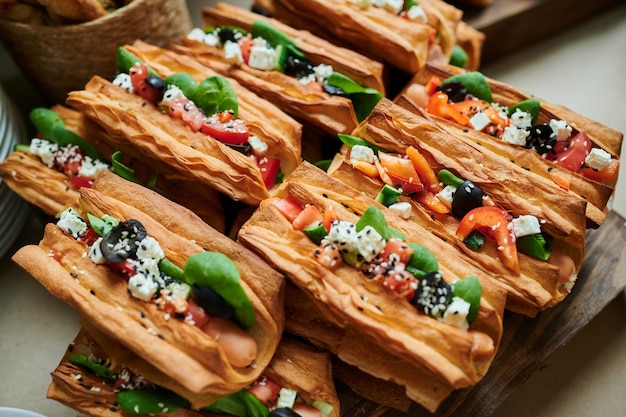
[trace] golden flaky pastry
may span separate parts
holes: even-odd
[[[331,270],[319,263],[312,254],[318,246],[309,239],[304,232],[298,230],[274,206],[271,199],[263,204],[242,227],[237,240],[261,255],[274,267],[285,274],[316,303],[333,324],[347,331],[357,332],[373,348],[401,358],[413,367],[423,370],[436,385],[456,389],[474,385],[484,373],[483,365],[493,359],[502,331],[501,315],[504,302],[503,294],[486,277],[482,271],[458,258],[454,248],[428,231],[414,224],[403,221],[389,210],[380,206],[390,226],[404,233],[408,242],[419,242],[438,256],[440,269],[446,279],[451,281],[473,275],[479,278],[483,287],[479,317],[468,332],[441,322],[417,311],[414,306],[397,294],[383,289],[380,283],[366,279],[362,272],[344,263]],[[290,196],[303,204],[314,204],[320,211],[334,210],[338,219],[354,222],[375,200],[336,180],[306,161],[286,179],[279,189],[276,198]],[[430,397],[423,392],[414,399],[432,408],[441,401],[438,393],[430,403]]]
[[[13,257],[14,261],[32,275],[54,295],[77,309],[89,324],[126,347],[143,360],[135,364],[139,373],[160,384],[173,381],[192,393],[223,395],[240,389],[256,380],[275,352],[283,327],[282,295],[283,277],[253,254],[209,226],[192,212],[139,185],[123,180],[107,171],[99,175],[92,189],[81,188],[80,212],[86,219],[86,212],[99,217],[110,215],[120,220],[136,219],[145,227],[147,234],[159,242],[168,260],[182,268],[190,255],[208,250],[227,255],[237,266],[241,277],[241,285],[251,301],[256,315],[255,324],[246,331],[256,344],[257,354],[252,366],[235,365],[243,352],[227,347],[225,337],[212,337],[197,327],[170,317],[154,303],[146,302],[129,295],[126,280],[106,265],[94,264],[86,253],[86,245],[69,236],[54,224],[47,224],[42,242],[21,248]],[[152,375],[155,370],[168,378]]]
[[[124,411],[120,408],[117,393],[124,389],[119,388],[121,382],[96,376],[93,372],[72,362],[67,358],[73,355],[79,355],[104,365],[115,374],[125,373],[129,369],[136,380],[144,375],[133,373],[132,362],[127,361],[139,359],[124,352],[120,352],[116,342],[107,337],[96,329],[83,327],[69,346],[59,364],[52,373],[52,381],[48,389],[47,396],[77,411],[100,417],[125,416],[136,415],[135,413]],[[332,370],[329,354],[303,344],[292,339],[282,339],[274,356],[259,380],[266,378],[282,387],[296,391],[304,399],[309,401],[320,400],[333,406],[333,411],[328,417],[337,417],[339,413],[339,404],[332,377]],[[153,414],[158,415],[180,417],[212,417],[216,414],[196,410],[190,407]],[[145,380],[148,385],[155,381]]]

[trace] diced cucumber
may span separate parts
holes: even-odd
[[[341,253],[343,261],[347,264],[352,266],[358,269],[362,268],[366,262],[363,256],[359,252],[356,248],[346,253]]]
[[[181,282],[173,282],[169,284],[168,284],[166,288],[174,294],[176,294],[180,296],[185,299],[189,299],[192,295],[192,290],[191,286],[185,283]]]
[[[276,46],[275,51],[274,62],[273,69],[277,71],[284,72],[285,64],[287,60],[289,53],[288,48],[280,44]]]
[[[375,200],[380,203],[387,207],[388,207],[396,202],[402,194],[402,190],[389,185],[385,184],[376,197]]]
[[[281,388],[279,394],[277,402],[276,408],[292,408],[294,404],[298,394],[296,391],[289,389],[285,388]]]
[[[28,153],[30,153],[30,145],[26,144],[17,144],[14,146],[14,150],[15,152],[20,151]]]
[[[329,416],[332,414],[334,407],[330,404],[322,400],[314,400],[311,405],[322,413],[323,416]]]
[[[465,238],[463,242],[472,249],[476,251],[481,250],[479,249],[483,246],[485,239],[485,237],[481,232],[474,230]]]
[[[464,180],[458,177],[450,171],[446,169],[441,169],[437,174],[440,181],[445,185],[453,186],[457,188],[463,184]]]
[[[306,227],[303,230],[308,237],[316,244],[320,244],[322,240],[328,233],[324,225],[321,221],[317,221]]]

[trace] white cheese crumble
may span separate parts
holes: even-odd
[[[459,297],[453,297],[451,303],[447,307],[443,315],[442,321],[447,324],[449,324],[459,328],[462,330],[467,331],[469,327],[469,324],[467,320],[471,304]]]
[[[332,76],[333,71],[333,67],[330,65],[320,64],[314,67],[313,68],[313,69],[315,76],[316,81],[322,83],[326,81],[331,74]]]
[[[531,113],[523,111],[518,108],[510,117],[510,120],[513,125],[521,129],[524,129],[532,126],[532,117]]]
[[[100,248],[101,241],[104,239],[101,237],[99,237],[90,248],[88,254],[93,263],[98,264],[104,264],[108,261],[107,260],[102,253],[102,252]]]
[[[79,169],[78,175],[87,178],[96,178],[97,174],[101,172],[110,170],[110,166],[102,161],[95,160],[88,156],[85,156],[81,165]]]
[[[162,106],[169,106],[170,103],[175,100],[185,98],[183,91],[177,86],[172,84],[168,84],[166,89],[164,92],[163,97],[160,104]]]
[[[256,37],[255,40],[255,45],[251,47],[248,65],[254,68],[262,70],[273,70],[276,57],[275,59],[275,50],[266,46],[260,45],[256,45]]]
[[[253,153],[258,156],[262,156],[266,155],[269,148],[266,142],[265,142],[257,136],[253,135],[251,135],[248,140],[248,144],[249,144]]]
[[[477,113],[470,118],[470,123],[475,130],[481,131],[490,124],[491,124],[491,122],[489,118],[483,111]]]
[[[360,161],[365,162],[372,164],[376,162],[377,158],[375,153],[373,149],[369,147],[361,145],[353,145],[350,151],[350,162],[356,161]]]
[[[189,32],[186,36],[188,39],[202,42],[205,36],[205,32],[200,28],[196,27]]]
[[[133,296],[144,301],[150,301],[156,293],[158,289],[158,284],[154,281],[141,273],[137,273],[131,277],[128,282],[128,289],[132,296]]]
[[[226,61],[232,64],[239,64],[244,63],[241,49],[238,43],[227,40],[224,44],[223,48],[224,50],[224,57]]]
[[[138,245],[137,254],[137,259],[148,259],[159,260],[165,257],[164,252],[157,240],[150,236],[146,236]]]
[[[398,202],[389,206],[389,209],[405,220],[409,219],[412,213],[412,206],[410,203],[406,202]]]
[[[416,5],[412,5],[407,12],[407,16],[409,20],[425,24],[428,23],[428,19],[427,15],[421,6]]]
[[[607,152],[600,148],[592,148],[589,154],[586,158],[585,163],[592,168],[599,170],[603,169],[610,165],[611,161],[611,154]]]
[[[451,207],[455,191],[458,188],[451,185],[447,185],[447,186],[443,188],[440,192],[436,194],[437,198],[446,205],[446,206]]]
[[[558,141],[562,141],[566,140],[570,137],[572,133],[572,129],[566,121],[553,119],[549,121],[549,125],[552,129],[555,134]]]
[[[384,7],[387,1],[388,0],[373,0],[372,3],[374,6],[379,7]]]
[[[386,0],[384,6],[385,9],[395,14],[399,14],[402,10],[404,6],[404,0]]]
[[[30,143],[29,152],[35,155],[40,158],[43,163],[50,168],[54,166],[54,156],[58,149],[58,145],[45,139],[33,138]]]
[[[69,234],[76,239],[77,239],[81,236],[87,231],[88,227],[87,223],[83,220],[75,210],[70,207],[65,210],[59,214],[59,219],[57,225],[63,230]]]
[[[530,132],[524,129],[519,128],[514,126],[506,126],[501,138],[502,141],[515,145],[524,146],[526,145],[527,139],[530,134]]]
[[[384,248],[386,244],[386,240],[371,226],[367,225],[360,231],[356,235],[355,247],[367,262],[372,261]]]
[[[134,93],[134,90],[131,79],[129,74],[125,73],[119,73],[113,80],[112,82],[113,84],[122,88],[129,93]]]
[[[516,237],[520,237],[534,234],[541,233],[541,230],[539,221],[536,216],[530,215],[523,215],[513,219],[511,224]]]
[[[332,223],[329,232],[322,240],[322,245],[332,244],[336,246],[341,252],[346,253],[351,252],[355,245],[357,232],[356,231],[356,224],[347,221],[337,220]]]

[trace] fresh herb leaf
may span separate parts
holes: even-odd
[[[476,251],[480,250],[484,243],[485,239],[485,235],[480,232],[474,229],[463,241],[467,246]]]
[[[281,45],[288,50],[289,54],[303,60],[306,60],[306,55],[298,49],[296,42],[288,36],[264,20],[259,19],[254,21],[251,26],[251,31],[253,38],[260,37],[266,40],[272,48],[277,48],[278,45]]]
[[[265,405],[251,393],[244,389],[229,395],[208,406],[202,408],[203,411],[208,411],[212,413],[231,415],[235,417],[268,417],[269,411]]]
[[[534,98],[528,99],[515,104],[509,107],[508,114],[509,118],[518,108],[522,111],[530,113],[532,117],[532,124],[535,124],[541,109],[541,104],[539,100]]]
[[[139,414],[151,414],[162,413],[165,409],[169,412],[184,408],[188,408],[191,404],[186,399],[164,388],[157,387],[155,388],[147,388],[134,390],[122,391],[117,394],[117,398],[120,408],[128,413]]]
[[[468,92],[477,97],[488,102],[492,102],[492,92],[487,80],[483,74],[477,71],[468,72],[454,75],[444,80],[441,84],[446,84],[452,82],[460,82],[468,91]]]
[[[183,93],[186,97],[195,102],[194,97],[199,84],[196,81],[192,76],[187,73],[180,72],[172,74],[165,78],[166,84],[174,85],[178,87]]]
[[[120,46],[117,50],[116,61],[117,70],[122,73],[129,73],[130,69],[137,63],[144,64],[144,62],[124,48]],[[153,69],[148,66],[148,75],[153,76],[159,76],[159,74]]]
[[[344,144],[350,147],[357,145],[366,146],[378,152],[388,152],[384,148],[380,147],[369,142],[361,138],[354,136],[346,134],[339,133],[337,136]]]
[[[219,112],[230,110],[234,111],[234,116],[238,117],[238,99],[236,93],[227,79],[220,76],[211,76],[204,79],[198,86],[194,95],[194,101],[196,105],[204,111],[206,115],[212,115]]]
[[[160,260],[158,265],[161,272],[179,282],[183,282],[184,278],[184,270],[165,258]]]
[[[122,162],[123,158],[123,155],[121,151],[116,151],[112,156],[112,162],[113,172],[119,176],[129,181],[136,183],[140,183],[136,178],[133,169],[127,166]]]
[[[446,169],[441,169],[437,174],[440,181],[445,185],[449,185],[457,188],[463,184],[464,180],[460,178],[455,175],[450,171]]]
[[[357,233],[368,225],[374,228],[385,240],[389,241],[392,237],[396,237],[405,240],[404,234],[388,225],[385,217],[381,210],[372,205],[367,208],[356,224]]]
[[[409,247],[413,249],[413,253],[407,265],[407,270],[411,271],[418,279],[428,273],[439,271],[437,257],[423,245],[416,243],[409,243]]]
[[[462,68],[466,68],[469,61],[469,57],[467,53],[461,46],[457,44],[458,45],[454,45],[449,63],[454,66]]]
[[[72,355],[68,355],[67,360],[71,363],[78,366],[89,369],[91,371],[97,376],[110,380],[115,380],[118,374],[103,365],[97,362],[91,360],[86,357],[87,356],[75,354],[70,354]]]
[[[383,96],[380,92],[372,88],[363,87],[348,77],[338,72],[333,72],[327,79],[327,84],[341,89],[346,93],[352,102],[359,123],[368,117],[372,110]]]
[[[518,251],[531,256],[541,259],[545,261],[548,260],[551,254],[551,250],[552,236],[540,233],[530,235],[517,238],[516,243]]]
[[[478,278],[474,276],[469,276],[461,280],[457,281],[452,284],[452,296],[461,298],[470,304],[470,310],[467,319],[468,323],[472,323],[477,318],[479,309],[480,302],[482,295],[482,287]]]

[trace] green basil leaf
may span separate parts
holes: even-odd
[[[294,40],[264,20],[259,19],[254,21],[251,26],[251,33],[254,38],[259,37],[265,39],[272,48],[276,48],[279,44],[285,48],[287,48],[290,54],[298,58],[306,60],[306,55],[298,49],[297,45]]]
[[[121,151],[116,151],[112,156],[112,162],[113,172],[119,176],[127,180],[135,183],[139,183],[135,176],[133,169],[127,166],[122,162],[123,158],[123,155]]]
[[[444,80],[441,84],[446,84],[452,82],[460,82],[468,91],[470,93],[479,98],[488,102],[492,102],[492,92],[487,80],[483,74],[477,71],[468,72],[454,75]]]
[[[247,390],[241,390],[241,395],[242,399],[248,410],[248,415],[251,417],[266,417],[269,415],[269,411],[267,407],[255,396]]]
[[[330,159],[326,159],[324,160],[320,160],[314,163],[315,166],[321,169],[326,172],[330,166],[332,162],[332,160]]]
[[[485,239],[485,235],[480,232],[474,229],[463,241],[467,246],[476,251],[480,250],[484,243]]]
[[[202,408],[203,411],[207,411],[213,413],[230,415],[236,417],[248,417],[248,409],[247,405],[244,401],[242,391],[246,390],[240,390],[221,399],[209,405]]]
[[[198,86],[194,95],[194,102],[199,108],[203,109],[206,115],[209,116],[222,111],[232,110],[236,118],[238,115],[238,99],[236,93],[227,79],[220,76],[211,76],[204,79]]]
[[[153,414],[165,412],[169,412],[184,408],[190,407],[190,402],[178,395],[170,391],[163,388],[158,387],[156,388],[147,388],[135,390],[122,391],[117,394],[118,403],[121,409],[126,412],[136,414]]]
[[[520,237],[516,239],[516,243],[518,251],[531,256],[547,261],[551,254],[551,250],[552,236],[541,233],[534,234]]]
[[[534,98],[528,99],[515,104],[509,108],[508,113],[509,118],[517,109],[530,113],[532,117],[532,124],[535,124],[541,109],[541,104],[539,100]]]
[[[458,45],[454,45],[449,63],[454,66],[462,68],[466,68],[469,61],[469,57],[465,50],[461,46],[457,44]]]
[[[346,134],[339,133],[337,136],[343,143],[350,147],[357,145],[366,146],[378,152],[388,152],[384,148],[380,147],[369,142],[361,138],[354,136]]]
[[[40,134],[46,139],[51,138],[52,134],[51,131],[54,126],[59,125],[64,128],[65,126],[64,122],[58,113],[51,109],[42,107],[37,107],[32,110],[29,115],[31,123],[32,123]]]
[[[202,252],[193,255],[187,259],[184,269],[184,276],[185,282],[191,285],[208,286],[216,292],[230,305],[235,309],[235,319],[238,324],[244,328],[249,328],[255,323],[255,314],[253,306],[250,300],[241,285],[239,271],[236,264],[224,254],[217,252]]]
[[[117,377],[117,373],[116,373],[105,366],[97,362],[93,361],[89,359],[84,355],[72,354],[73,355],[68,355],[67,360],[71,363],[78,366],[89,369],[91,371],[97,376],[110,380],[115,380]]]
[[[423,245],[416,243],[409,243],[409,247],[414,250],[407,265],[407,269],[411,272],[418,278],[420,278],[426,274],[431,272],[435,272],[439,271],[437,257]]]
[[[195,94],[198,87],[196,80],[189,74],[182,72],[172,74],[165,78],[165,83],[177,86],[183,93],[186,97],[195,102]]]
[[[367,208],[356,224],[356,228],[357,232],[362,230],[368,225],[374,228],[385,240],[389,241],[392,237],[396,237],[405,240],[404,234],[388,225],[383,213],[380,209],[372,205]]]
[[[461,298],[470,304],[470,310],[467,319],[468,323],[472,323],[477,318],[479,309],[480,302],[482,295],[482,287],[478,278],[474,276],[469,276],[452,284],[452,296]]]
[[[417,4],[419,3],[415,0],[408,0],[404,2],[404,4],[403,11],[407,11],[411,9],[411,7],[419,5]]]
[[[120,46],[117,50],[116,61],[117,70],[122,73],[129,73],[130,69],[137,63],[145,64],[144,62],[124,48]],[[148,75],[153,76],[160,76],[155,70],[148,66]]]
[[[333,72],[328,78],[326,82],[329,85],[340,88],[342,90],[346,93],[352,102],[358,121],[360,122],[366,119],[378,102],[383,96],[380,92],[372,88],[367,88],[360,85],[348,77],[338,72]]]

